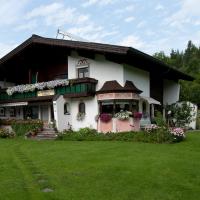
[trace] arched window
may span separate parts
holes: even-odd
[[[67,101],[64,105],[64,114],[66,115],[70,114],[70,107],[68,102]]]
[[[85,115],[85,103],[81,102],[80,104],[79,102],[79,113],[84,113]]]

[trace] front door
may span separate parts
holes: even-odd
[[[43,121],[47,121],[48,123],[49,117],[49,108],[48,107],[50,106],[46,105],[41,105],[40,110],[41,108],[41,120]]]

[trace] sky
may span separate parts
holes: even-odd
[[[200,45],[200,0],[59,0],[55,1],[51,0],[0,0],[0,58],[27,39],[33,34],[36,34],[45,37],[56,38],[56,34],[58,29],[72,34],[78,37],[83,38],[88,41],[120,45],[133,47],[151,55],[156,52],[163,51],[168,55],[172,49],[184,50],[189,40],[198,46]]]

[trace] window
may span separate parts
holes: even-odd
[[[101,105],[100,112],[102,113],[106,113],[113,114],[114,110],[114,105],[112,101],[111,102],[109,101],[105,102],[102,102]]]
[[[70,107],[68,102],[67,101],[64,105],[64,113],[65,115],[69,115],[70,113]]]
[[[85,103],[81,102],[80,104],[79,102],[79,113],[85,113]]]
[[[10,108],[10,117],[15,117],[16,116],[15,109],[16,108]]]
[[[0,107],[0,116],[5,116],[5,108],[4,107]]]
[[[78,78],[82,78],[89,77],[89,67],[82,67],[84,68],[80,68],[76,69],[78,70]]]
[[[89,64],[87,59],[80,59],[77,64],[76,66],[77,72],[77,76],[78,78],[82,78],[89,77]]]
[[[117,113],[121,111],[130,111],[130,102],[121,101],[117,101],[115,104],[115,113]]]

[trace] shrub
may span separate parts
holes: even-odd
[[[10,129],[0,129],[0,137],[3,138],[12,138],[16,135],[11,131],[8,130]]]
[[[176,142],[180,142],[181,141],[186,137],[183,129],[181,128],[172,128],[171,127],[170,132],[172,135],[175,143]]]
[[[146,132],[151,133],[156,131],[159,127],[155,124],[149,124],[151,125],[146,125],[144,129]]]
[[[156,117],[154,117],[154,120],[156,124],[160,127],[165,127],[167,124],[165,118],[164,120],[161,112],[156,112]]]
[[[15,119],[0,119],[0,125],[12,125],[12,123],[13,123],[17,120]]]
[[[199,129],[200,129],[200,111],[199,109],[197,115],[196,128]]]
[[[16,135],[19,136],[25,135],[27,133],[31,131],[37,132],[38,130],[43,128],[43,122],[40,120],[17,120],[19,121],[15,121],[11,126]]]
[[[189,123],[193,121],[194,115],[192,113],[192,107],[186,102],[182,102],[184,103],[178,103],[166,106],[166,112],[171,114],[167,117],[170,118],[167,120],[172,121],[173,121],[175,127],[183,127],[188,126]]]
[[[136,141],[140,142],[157,143],[170,143],[174,142],[174,137],[167,128],[163,127],[159,128],[158,126],[154,125],[152,129],[148,129],[148,131],[128,132],[116,132],[118,133],[109,132],[105,134],[103,133],[97,133],[97,131],[93,129],[85,128],[81,129],[78,131],[72,132],[74,131],[63,131],[65,132],[59,134],[57,139],[59,140],[80,141]],[[178,140],[175,141],[176,142],[178,142]]]

